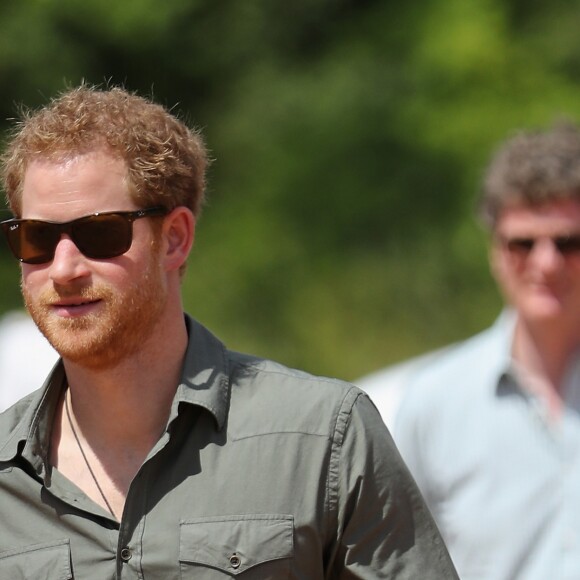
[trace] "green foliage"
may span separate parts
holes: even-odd
[[[563,1],[481,0],[426,0],[420,4],[372,0],[299,0],[295,2],[182,0],[114,2],[110,0],[24,0],[0,6],[0,118],[14,117],[17,101],[37,107],[68,84],[113,82],[154,97],[203,129],[214,157],[209,196],[184,285],[186,308],[223,337],[230,346],[321,373],[353,378],[378,367],[467,336],[489,324],[502,305],[487,269],[485,237],[472,218],[480,174],[494,146],[516,128],[548,124],[560,116],[579,119],[580,38],[576,33],[580,7]],[[0,274],[5,281],[0,299],[3,308],[19,307],[17,268],[0,252]]]

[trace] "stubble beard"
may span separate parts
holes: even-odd
[[[26,307],[38,327],[53,347],[63,358],[81,366],[92,369],[113,368],[121,361],[137,353],[154,331],[162,316],[167,300],[167,290],[164,284],[157,257],[154,252],[143,275],[137,280],[121,295],[105,284],[79,289],[70,288],[66,290],[49,289],[35,299],[23,285],[23,294]],[[96,299],[101,300],[102,307],[99,312],[72,318],[64,318],[54,315],[49,305],[60,299],[65,298],[67,294],[77,296],[89,301]]]

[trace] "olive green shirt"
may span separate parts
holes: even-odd
[[[177,389],[165,433],[155,445],[130,486],[120,523],[48,463],[51,424],[65,383],[63,366],[59,362],[42,388],[0,415],[0,578],[9,580],[122,579],[166,580],[181,579],[217,580],[352,579],[443,579],[456,578],[446,550],[421,497],[374,406],[363,393],[351,385],[290,370],[278,364],[229,351],[202,326],[187,317],[190,338],[181,380]]]

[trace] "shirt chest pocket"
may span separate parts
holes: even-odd
[[[69,540],[62,540],[55,542],[37,544],[0,553],[0,580],[69,580],[73,578],[72,573]]]
[[[180,532],[180,564],[182,580],[193,578],[207,580],[218,580],[240,576],[240,580],[282,580],[289,577],[290,561],[293,556],[293,536],[294,528],[293,517],[288,515],[265,515],[261,514],[199,518],[182,522]]]

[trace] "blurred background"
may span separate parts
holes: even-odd
[[[232,347],[315,372],[351,380],[385,365],[465,337],[489,325],[498,313],[501,303],[488,272],[485,235],[473,217],[481,174],[495,145],[520,127],[543,127],[560,118],[580,119],[580,4],[561,0],[430,0],[405,3],[388,0],[162,0],[22,0],[0,4],[0,142],[20,103],[36,108],[65,88],[81,82],[119,84],[168,106],[189,123],[202,129],[214,159],[206,206],[184,284],[185,308]],[[0,312],[21,307],[18,266],[0,239]]]

